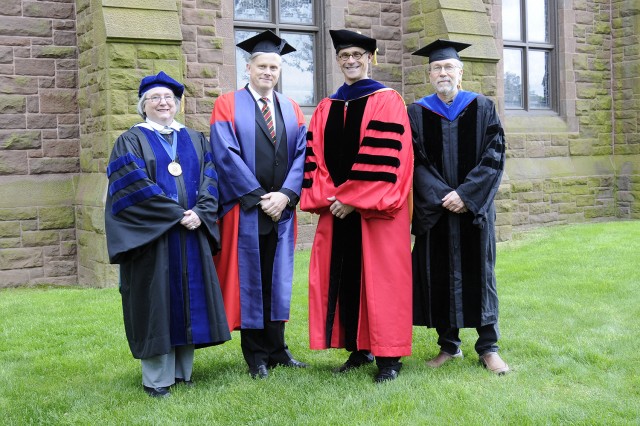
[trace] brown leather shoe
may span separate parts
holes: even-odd
[[[499,375],[503,375],[510,371],[509,366],[502,359],[497,352],[490,352],[485,354],[480,357],[480,363],[487,369],[493,373]]]
[[[448,353],[442,351],[441,350],[437,356],[426,362],[427,365],[432,368],[439,368],[444,364],[454,359],[463,359],[463,353],[459,348],[456,353],[452,355]]]

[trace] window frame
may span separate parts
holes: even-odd
[[[322,52],[324,51],[324,44],[321,25],[323,21],[321,0],[311,0],[314,19],[312,24],[300,24],[284,23],[280,22],[280,0],[270,0],[270,13],[272,18],[271,22],[265,21],[235,20],[235,0],[233,0],[233,27],[234,41],[236,31],[256,31],[261,32],[269,29],[279,36],[282,32],[289,33],[312,34],[315,40],[313,60],[314,68],[313,88],[314,92],[314,98],[311,105],[299,105],[305,114],[313,112],[317,103],[323,98],[319,95],[324,92],[324,80],[320,78],[321,72],[324,68]],[[282,79],[280,79],[274,89],[282,94]],[[235,63],[236,72],[239,66],[245,67],[245,64]],[[235,87],[237,87],[237,81],[235,81]]]
[[[509,49],[520,50],[522,54],[522,62],[521,66],[523,94],[523,107],[511,107],[504,105],[505,113],[517,115],[518,114],[540,114],[545,115],[551,113],[557,114],[559,110],[559,74],[558,39],[557,17],[558,13],[556,0],[545,0],[548,12],[549,42],[538,42],[528,41],[527,8],[527,2],[531,0],[518,0],[520,7],[520,18],[521,40],[510,40],[503,38],[503,58],[505,49]],[[548,89],[549,103],[549,108],[531,108],[529,104],[529,51],[541,51],[549,54],[549,85]]]

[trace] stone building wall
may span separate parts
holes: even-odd
[[[233,37],[233,0],[5,0],[0,7],[0,287],[38,284],[116,286],[118,269],[108,263],[104,233],[105,167],[116,136],[140,119],[135,112],[140,77],[163,70],[186,83],[185,114],[178,117],[189,126],[208,133],[211,109],[217,95],[235,89],[235,53]],[[319,71],[328,95],[343,82],[328,34],[328,28],[348,28],[375,37],[379,40],[378,65],[372,66],[372,77],[398,90],[409,103],[430,93],[425,60],[409,54],[435,38],[449,38],[471,42],[473,47],[464,52],[464,89],[481,92],[495,100],[507,133],[507,167],[496,202],[498,240],[509,240],[515,232],[536,226],[621,218],[640,220],[640,138],[638,128],[640,113],[640,10],[636,0],[558,0],[559,114],[514,114],[504,109],[501,53],[501,0],[440,1],[402,0],[328,0],[323,2],[324,70]],[[310,246],[316,217],[306,214],[298,215],[300,248]]]
[[[78,81],[75,6],[74,0],[59,0],[54,2],[19,0],[4,0],[0,6],[0,287],[29,284],[75,284],[77,280],[75,217],[73,203],[75,189],[74,177],[79,170],[79,122],[77,102],[77,87]]]

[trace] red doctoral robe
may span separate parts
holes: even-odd
[[[410,225],[408,199],[413,174],[413,158],[410,126],[404,102],[398,93],[371,80],[364,80],[358,90],[358,82],[350,87],[353,98],[335,95],[320,102],[312,117],[307,138],[307,155],[300,209],[320,215],[311,254],[309,277],[309,328],[311,349],[343,348],[350,350],[370,350],[375,356],[390,357],[411,355],[412,327],[412,280],[410,246]],[[357,214],[352,213],[344,219],[335,219],[329,210],[332,195],[345,204],[355,206]],[[336,266],[335,257],[341,250],[349,259],[349,251],[359,251],[360,266],[352,264]],[[352,308],[338,287],[347,286],[352,277],[361,280],[356,298],[348,294]],[[347,309],[357,328],[350,333],[355,336],[357,348],[349,344],[343,319]],[[356,228],[362,229],[345,237],[336,228],[351,232],[337,221],[346,220],[354,214]]]

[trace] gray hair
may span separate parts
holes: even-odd
[[[146,115],[144,111],[144,103],[146,99],[146,95],[148,91],[142,94],[139,99],[137,104],[137,108],[136,110],[139,115],[144,119],[146,120]],[[179,112],[180,110],[181,103],[181,99],[177,97],[174,95],[175,102],[176,108],[176,112]]]

